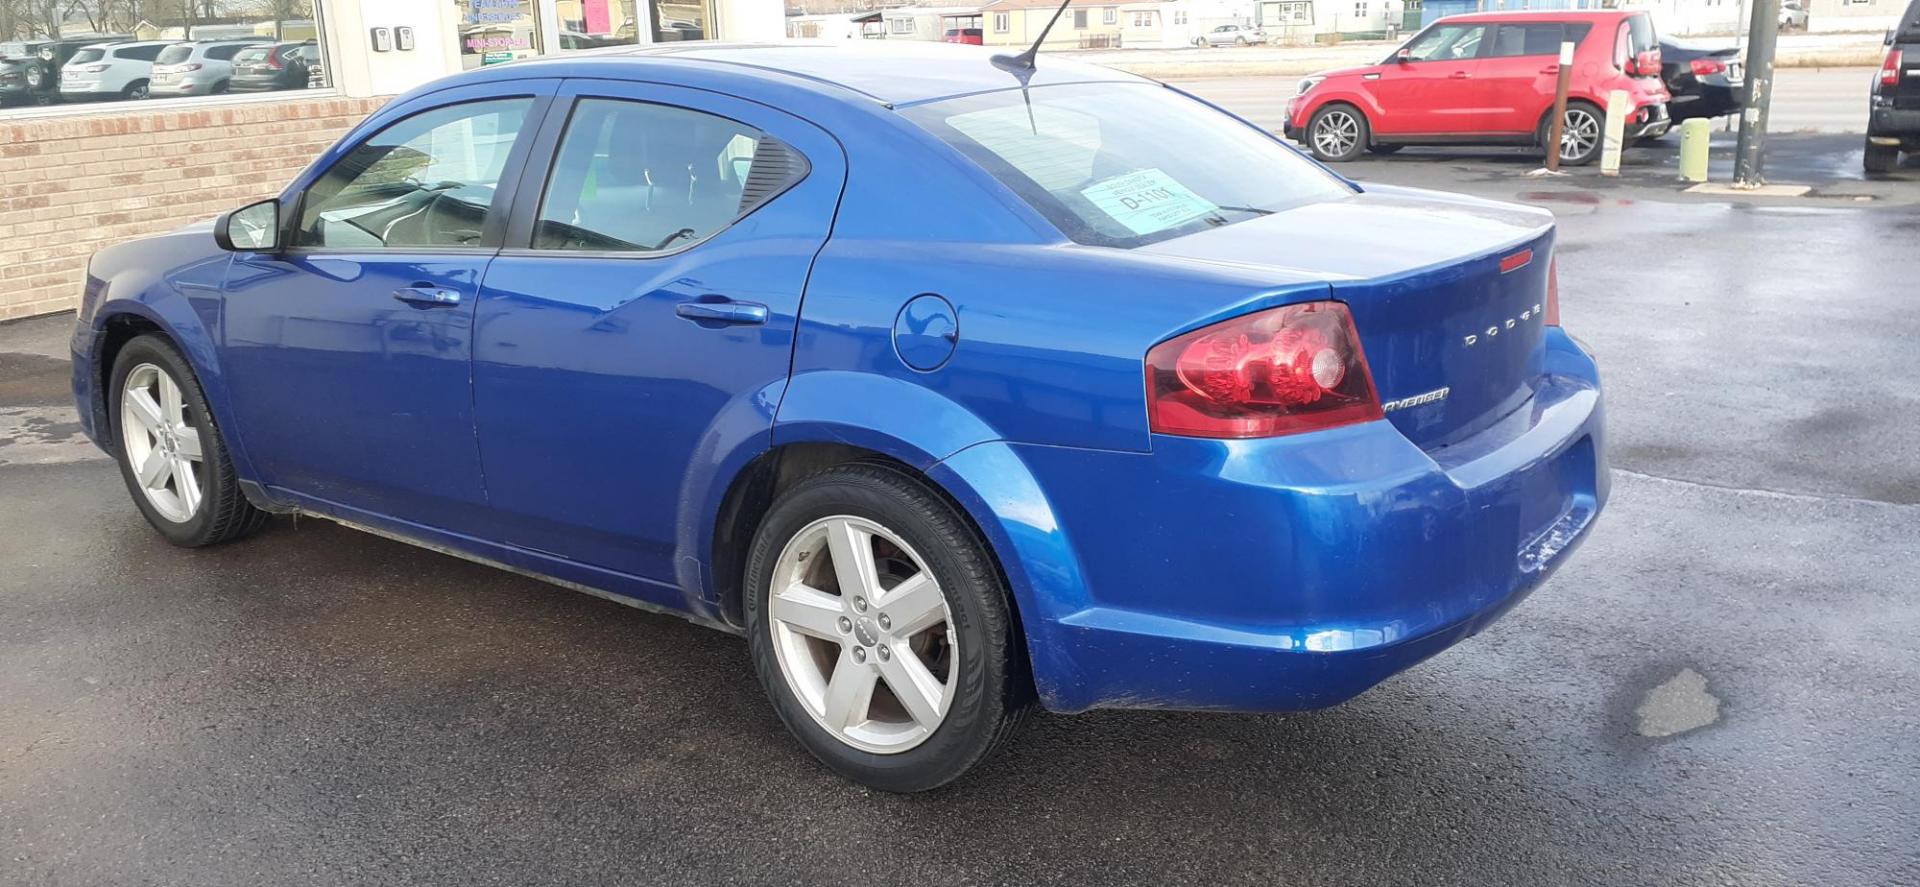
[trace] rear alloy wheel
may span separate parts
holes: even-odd
[[[118,443],[118,457],[124,478],[138,506],[150,523],[174,544],[194,548],[246,535],[264,523],[265,515],[245,500],[209,408],[186,360],[169,341],[148,334],[126,343],[115,359],[109,408]]]
[[[1563,128],[1560,149],[1560,160],[1563,165],[1577,166],[1589,164],[1600,154],[1603,137],[1603,116],[1597,107],[1584,102],[1573,102],[1568,105],[1563,120]],[[1544,147],[1551,137],[1551,116],[1544,122],[1540,142]]]
[[[1898,164],[1900,150],[1898,146],[1886,146],[1869,143],[1865,146],[1863,163],[1864,171],[1869,173],[1882,174],[1893,172]]]
[[[1355,159],[1369,144],[1369,129],[1364,117],[1356,110],[1346,105],[1334,105],[1320,109],[1310,120],[1307,131],[1307,144],[1314,156],[1325,162],[1342,162]]]
[[[755,536],[747,571],[749,641],[758,674],[784,723],[819,760],[842,775],[886,792],[922,791],[946,784],[980,762],[1013,732],[1027,705],[1006,594],[989,557],[954,509],[903,472],[883,465],[853,464],[832,468],[800,483],[776,500]]]
[[[122,91],[123,98],[131,100],[142,100],[149,97],[149,81],[144,80],[137,80],[125,87]]]

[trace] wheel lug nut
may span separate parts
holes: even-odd
[[[868,608],[868,601],[863,597],[856,597],[854,600],[854,607],[857,612],[866,612]]]
[[[852,624],[850,620],[843,616],[838,619],[838,628],[842,633],[846,633],[852,631]]]
[[[891,630],[891,622],[890,617],[885,614],[880,614],[877,620],[879,627],[884,630]]]
[[[883,645],[876,648],[877,654],[881,661],[886,661],[890,660],[890,651],[889,647]]]
[[[867,657],[865,648],[861,647],[855,647],[852,651],[852,655],[856,662],[864,663]]]

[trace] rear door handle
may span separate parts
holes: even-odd
[[[711,298],[706,300],[682,302],[676,306],[676,315],[703,325],[753,325],[764,324],[768,318],[768,308],[763,304]]]
[[[1556,74],[1560,71],[1560,67],[1557,65],[1550,65],[1541,69],[1539,73],[1546,74]]]
[[[461,294],[456,290],[428,285],[418,285],[397,289],[393,294],[393,298],[418,308],[449,307],[460,305]]]
[[[1451,74],[1451,79],[1470,79],[1471,75],[1469,72],[1463,71],[1457,71]]]

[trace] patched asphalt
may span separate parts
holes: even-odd
[[[1278,717],[1129,711],[1038,717],[1009,751],[948,790],[907,798],[867,792],[828,775],[788,739],[755,684],[740,640],[315,520],[280,520],[254,539],[206,551],[173,550],[141,522],[112,464],[68,436],[0,440],[0,884],[1293,884],[1920,884],[1920,607],[1914,594],[1920,557],[1920,316],[1910,302],[1920,271],[1920,212],[1801,201],[1763,206],[1670,201],[1650,187],[1557,185],[1530,198],[1562,215],[1563,320],[1598,353],[1607,388],[1615,498],[1586,543],[1548,586],[1485,633],[1336,710]],[[60,353],[69,318],[0,325],[0,414],[71,423]],[[1437,186],[1456,180],[1445,165],[1368,163],[1396,181]],[[1542,188],[1489,173],[1474,192],[1516,197]]]

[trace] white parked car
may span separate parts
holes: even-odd
[[[1806,30],[1808,24],[1809,14],[1802,0],[1783,0],[1779,10],[1778,26],[1783,30],[1792,29]]]
[[[95,44],[81,49],[62,67],[60,77],[60,93],[65,100],[72,101],[94,98],[110,98],[143,99],[148,97],[152,67],[155,59],[172,41],[132,41],[130,42]]]
[[[149,89],[151,95],[157,97],[196,96],[227,92],[233,71],[232,60],[237,53],[250,46],[273,42],[267,37],[247,37],[243,38],[214,39],[175,43],[164,48],[154,60]]]
[[[1229,24],[1219,26],[1194,39],[1194,45],[1201,46],[1244,45],[1267,43],[1267,37],[1264,30],[1250,25]]]

